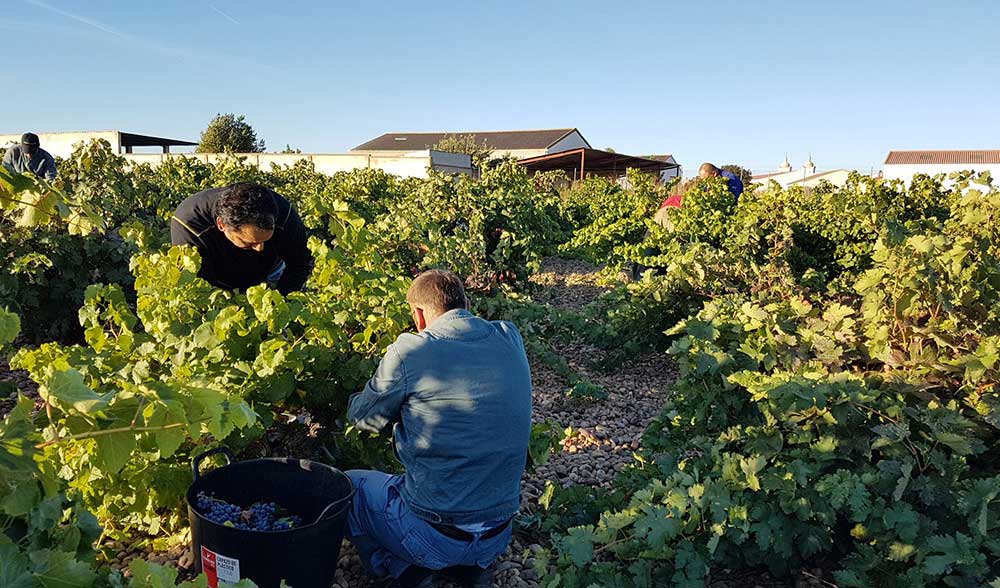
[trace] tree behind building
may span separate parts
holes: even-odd
[[[229,113],[216,115],[202,134],[196,151],[200,153],[221,153],[225,152],[238,153],[250,153],[263,152],[265,148],[265,143],[263,139],[258,139],[256,133],[250,124],[246,122],[244,115],[236,115]]]
[[[722,166],[722,169],[729,171],[738,177],[744,185],[744,187],[749,187],[752,181],[752,173],[747,169],[736,164],[729,164]]]
[[[481,142],[477,142],[476,136],[471,134],[465,135],[447,135],[431,148],[435,150],[453,153],[462,153],[470,155],[473,164],[482,169],[489,161],[492,157],[493,150],[488,146],[485,139]]]

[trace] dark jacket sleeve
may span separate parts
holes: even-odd
[[[285,269],[277,284],[277,289],[283,294],[301,290],[309,277],[313,268],[314,259],[307,245],[307,237],[306,230],[299,216],[293,207],[285,224],[283,239],[280,253],[286,265]]]
[[[199,276],[212,284],[218,284],[219,282],[210,258],[205,255],[204,246],[199,238],[174,217],[170,221],[171,240],[171,244],[175,246],[182,245],[189,245],[197,248],[201,257],[201,267],[198,273]]]

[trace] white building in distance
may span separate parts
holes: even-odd
[[[787,157],[780,165],[777,172],[757,175],[753,176],[752,183],[766,186],[772,181],[776,182],[783,188],[798,186],[809,188],[815,188],[825,181],[839,187],[845,184],[851,170],[841,169],[835,169],[818,172],[816,166],[810,157],[801,169],[793,169]]]
[[[215,163],[230,157],[239,157],[248,165],[254,165],[265,171],[270,171],[276,166],[293,165],[300,160],[310,161],[318,172],[330,175],[357,169],[374,168],[403,177],[427,178],[429,169],[447,173],[474,174],[470,155],[425,149],[401,152],[345,153],[246,153],[238,154],[182,153],[170,152],[175,147],[191,148],[197,146],[196,142],[165,138],[114,130],[104,131],[54,132],[38,132],[41,147],[57,157],[69,158],[77,145],[95,140],[105,140],[110,144],[113,152],[120,154],[130,163],[157,166],[170,158],[184,157],[198,160],[204,163]],[[8,146],[20,143],[21,133],[0,134],[0,156]],[[144,148],[147,152],[136,152]],[[159,152],[148,152],[152,148]]]
[[[883,178],[887,180],[899,179],[909,184],[912,180],[914,174],[924,174],[932,176],[939,174],[948,174],[959,171],[970,171],[980,173],[988,170],[993,178],[1000,178],[1000,150],[951,150],[949,151],[890,151],[885,161],[883,169]]]
[[[56,157],[68,158],[72,153],[75,146],[80,143],[86,143],[93,140],[104,140],[108,142],[115,153],[124,154],[131,154],[135,148],[154,148],[163,153],[170,153],[171,147],[194,147],[198,143],[189,141],[166,138],[127,132],[118,130],[108,130],[104,131],[38,132],[40,147]],[[20,142],[21,132],[12,134],[0,134],[0,147],[6,147]]]

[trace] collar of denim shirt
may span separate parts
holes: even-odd
[[[453,309],[441,315],[420,334],[441,339],[462,339],[467,340],[484,338],[491,333],[492,326],[489,322],[479,318],[466,309]]]

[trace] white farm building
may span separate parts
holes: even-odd
[[[815,188],[825,181],[839,187],[845,184],[850,173],[848,169],[837,169],[818,171],[810,156],[806,163],[800,169],[794,169],[786,157],[776,172],[757,175],[753,176],[752,183],[766,186],[772,181],[776,182],[783,188],[788,188],[794,186],[799,186],[807,188]]]
[[[890,180],[898,179],[908,183],[912,180],[914,174],[926,174],[932,176],[939,174],[948,174],[959,171],[990,172],[992,177],[1000,179],[1000,150],[953,150],[949,151],[890,151],[883,166],[883,178]]]

